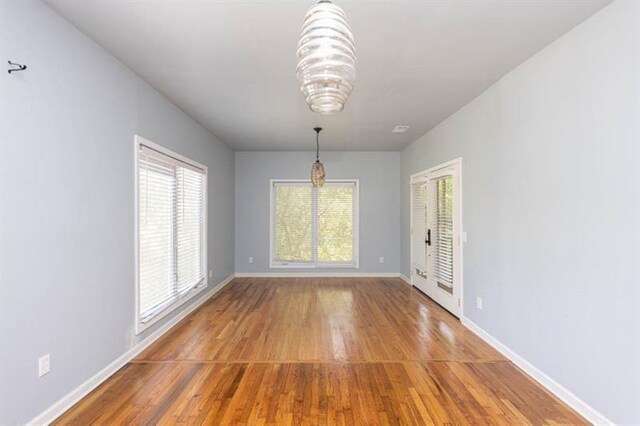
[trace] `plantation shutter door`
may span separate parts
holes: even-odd
[[[315,191],[317,195],[317,259],[319,263],[337,263],[354,264],[354,246],[355,232],[358,228],[355,204],[357,198],[355,182],[327,182]]]
[[[453,177],[450,175],[436,179],[433,183],[434,189],[433,194],[435,198],[431,204],[434,219],[432,235],[435,252],[434,257],[434,272],[438,283],[449,288],[453,288],[453,181]]]
[[[312,205],[312,185],[304,183],[273,182],[273,204],[272,223],[273,235],[273,259],[284,264],[293,263],[311,264],[313,260],[313,228]]]
[[[420,182],[412,184],[412,189],[411,193],[412,199],[412,222],[411,226],[412,232],[412,247],[414,263],[414,267],[421,269],[422,271],[426,271],[427,264],[426,259],[426,216],[426,183]]]

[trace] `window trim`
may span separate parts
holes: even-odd
[[[360,192],[359,183],[359,179],[326,179],[325,183],[351,183],[355,185],[354,208],[353,215],[354,219],[353,242],[353,262],[346,263],[330,262],[321,262],[299,263],[281,262],[275,261],[274,238],[275,234],[273,218],[274,220],[274,188],[276,183],[294,183],[311,185],[310,180],[302,179],[269,179],[269,194],[270,198],[269,211],[269,269],[359,269],[359,229],[360,225],[359,208],[359,196]],[[315,227],[313,238],[317,244],[317,237]]]
[[[206,166],[135,134],[134,141],[134,190],[135,264],[135,334],[138,335],[202,292],[208,287],[209,272],[208,257],[208,170]],[[141,318],[140,301],[140,249],[139,234],[140,230],[139,223],[139,192],[140,188],[139,175],[139,158],[140,150],[143,146],[163,154],[204,172],[204,232],[203,252],[205,277],[202,283],[182,293],[178,293],[155,310],[144,322]]]

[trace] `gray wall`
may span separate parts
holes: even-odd
[[[133,140],[136,133],[209,166],[209,265],[213,272],[212,287],[233,272],[233,152],[98,46],[85,37],[41,2],[0,2],[0,118],[0,425],[28,421],[124,353],[134,344],[134,186]],[[50,352],[52,372],[38,379],[37,359]],[[7,59],[28,64],[28,70],[9,76],[6,71]],[[168,317],[139,337],[155,331]]]
[[[330,178],[360,178],[360,272],[409,272],[408,175],[459,156],[464,157],[464,226],[469,238],[465,248],[465,315],[612,420],[622,423],[640,423],[639,313],[640,256],[639,79],[638,3],[617,1],[510,73],[493,87],[400,154],[335,152],[321,153]],[[236,208],[236,272],[269,272],[269,178],[307,178],[314,155],[310,152],[267,153],[241,152],[235,154],[235,183],[238,196],[234,199],[234,155],[231,150],[40,2],[0,2],[0,225],[0,424],[24,422],[41,412],[133,346],[134,300],[133,134],[139,134],[209,166],[209,261],[215,284],[234,271],[234,203]],[[46,353],[52,356],[52,373],[38,379],[37,358]],[[4,68],[8,59],[28,64],[28,71],[9,76]],[[484,298],[484,311],[475,309],[476,295]]]
[[[269,257],[270,179],[309,179],[311,165],[315,159],[315,152],[235,152],[236,216],[236,272],[306,272],[351,272],[356,273],[399,272],[399,222],[400,152],[321,152],[321,160],[325,166],[328,179],[359,179],[360,261],[359,269],[293,269],[289,268],[269,269]],[[247,263],[250,256],[255,258],[253,264]],[[378,263],[381,256],[385,258],[385,264]]]
[[[505,76],[501,81],[402,152],[402,273],[409,274],[410,264],[408,180],[411,174],[457,157],[463,157],[463,222],[469,238],[464,248],[464,314],[477,324],[610,419],[620,423],[640,423],[640,352],[639,348],[640,322],[639,142],[640,48],[639,7],[637,2],[615,2]],[[476,295],[483,298],[484,310],[476,309]]]

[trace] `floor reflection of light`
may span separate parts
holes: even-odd
[[[354,315],[353,300],[353,290],[346,288],[319,288],[317,294],[320,307],[328,321],[329,331],[331,335],[331,358],[338,360],[347,360],[348,356],[345,341],[345,336],[349,334],[353,335],[354,331],[353,320]]]
[[[329,323],[331,335],[331,344],[332,342],[331,351],[332,351],[331,355],[333,359],[340,360],[346,360],[347,358],[346,346],[344,340],[344,332],[341,327],[341,321],[334,319],[330,319]]]
[[[434,337],[432,333],[430,322],[430,311],[424,304],[420,304],[418,307],[417,325],[420,338],[414,340],[416,344],[415,350],[417,350],[419,355],[429,357],[431,354],[435,346],[433,340]]]
[[[455,335],[453,331],[449,325],[442,321],[441,320],[438,324],[438,328],[443,335],[447,338],[449,342],[454,343],[455,343]]]
[[[419,306],[419,313],[418,326],[421,337],[422,337],[428,340],[430,339],[430,335],[429,331],[430,327],[429,316],[429,310],[425,305],[421,304]]]
[[[353,315],[353,293],[351,289],[339,288],[319,288],[317,293],[319,301],[324,313],[330,316],[335,315]]]

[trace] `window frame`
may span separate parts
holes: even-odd
[[[311,186],[311,181],[303,179],[270,179],[269,184],[269,194],[270,198],[269,213],[269,269],[359,269],[359,229],[360,225],[359,210],[359,196],[360,192],[359,183],[359,179],[326,179],[324,183],[343,183],[354,184],[353,223],[353,262],[319,262],[317,259],[317,210],[315,215],[312,216],[314,227],[312,231],[312,242],[315,247],[313,251],[316,258],[309,262],[283,262],[275,260],[275,247],[274,210],[275,184],[279,183],[290,184],[303,184]],[[313,208],[317,209],[317,203],[312,202]]]
[[[144,138],[135,134],[134,141],[134,213],[135,233],[134,237],[135,243],[135,334],[138,335],[208,288],[208,283],[210,272],[208,262],[208,221],[209,217],[208,200],[208,167]],[[182,293],[177,292],[175,296],[157,308],[155,312],[143,322],[141,317],[140,276],[140,210],[139,206],[140,194],[140,181],[139,177],[140,167],[140,151],[143,146],[151,149],[185,164],[186,165],[203,171],[204,177],[204,191],[203,252],[204,279],[202,283]]]

